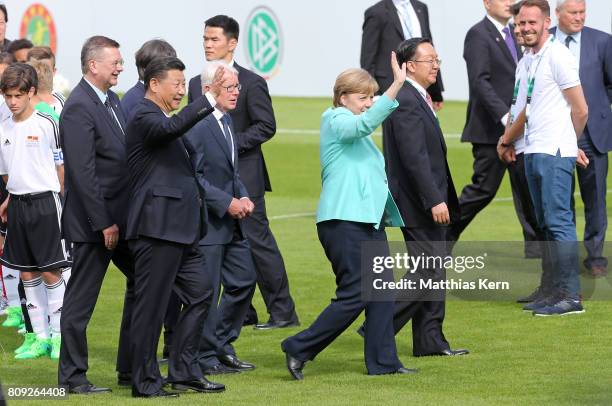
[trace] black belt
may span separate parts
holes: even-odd
[[[10,200],[29,201],[39,199],[51,196],[53,196],[53,192],[49,191],[45,192],[43,192],[26,194],[20,195],[10,194]]]

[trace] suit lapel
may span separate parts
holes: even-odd
[[[125,144],[125,138],[123,133],[119,127],[119,125],[109,113],[107,109],[91,86],[83,78],[80,83],[81,86],[84,90],[90,97],[96,106],[99,114],[103,116],[109,125],[115,137],[123,144]],[[112,97],[110,102],[113,103]]]
[[[227,143],[227,141],[218,123],[216,118],[211,113],[210,117],[212,117],[206,121],[208,122],[206,123],[213,134],[213,137],[219,145],[223,151],[231,166],[234,166],[232,161],[231,152]]]
[[[506,57],[508,61],[516,68],[516,64],[510,51],[508,48],[502,35],[495,26],[489,19],[485,17],[484,22],[485,20],[485,25],[487,29],[493,38],[497,45],[502,51]],[[515,45],[516,47],[516,41],[514,41]]]
[[[424,27],[426,27],[428,23],[424,14],[422,5],[416,0],[411,0],[411,3],[416,14],[420,25],[421,29],[422,36],[426,36],[424,34],[425,32]]]
[[[392,0],[385,0],[385,4],[390,21],[391,21],[395,28],[398,32],[401,38],[404,38],[404,34],[398,14],[397,10]]]
[[[419,92],[412,84],[408,83],[408,86],[413,95],[418,101],[421,108],[430,119],[435,129],[441,143],[443,149],[446,154],[446,147],[442,131],[441,130],[440,125],[438,120],[427,103]]]
[[[587,54],[593,54],[596,52],[589,52],[592,50],[591,48],[594,42],[588,40],[589,35],[588,31],[585,26],[581,32],[580,45],[580,57],[579,76],[583,78],[583,70],[584,62],[589,60]]]

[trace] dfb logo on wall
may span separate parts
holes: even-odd
[[[29,39],[35,46],[50,46],[52,50],[55,54],[57,50],[57,38],[55,25],[52,16],[46,7],[39,3],[33,4],[27,8],[21,20],[20,33],[20,37]]]
[[[266,79],[269,79],[277,74],[280,66],[283,49],[282,48],[282,35],[279,21],[271,9],[261,6],[254,9],[250,14],[246,21],[247,55],[251,69]]]

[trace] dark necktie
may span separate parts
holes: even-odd
[[[567,36],[564,42],[565,42],[565,45],[568,49],[569,47],[571,42],[574,40],[572,36]]]
[[[230,152],[230,156],[232,157],[232,164],[233,162],[233,146],[230,128],[229,123],[230,125],[230,119],[228,115],[224,114],[221,119],[223,130],[224,135]]]
[[[107,109],[113,123],[114,122],[119,127],[120,131],[124,134],[123,128],[121,126],[116,116],[109,100],[109,99],[108,95],[104,103],[104,104]]]
[[[510,52],[515,63],[519,62],[518,61],[518,56],[515,44],[513,38],[511,34],[508,26],[505,26],[502,31],[504,34],[504,39],[507,47]]]

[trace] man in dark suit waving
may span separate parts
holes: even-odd
[[[62,217],[63,229],[68,240],[73,242],[73,261],[72,274],[65,294],[61,322],[63,332],[59,365],[59,384],[68,387],[71,393],[111,392],[108,388],[95,387],[87,379],[88,359],[86,329],[94,309],[104,276],[111,260],[128,278],[117,361],[120,384],[129,383],[131,367],[129,351],[129,335],[133,301],[133,259],[125,240],[126,222],[126,209],[129,199],[125,145],[125,123],[118,97],[110,88],[116,85],[118,76],[124,70],[118,42],[106,37],[94,36],[85,41],[81,53],[81,63],[83,78],[73,90],[62,111],[60,122],[60,134],[65,163],[65,187],[66,199]]]
[[[488,205],[494,198],[506,172],[507,165],[498,159],[496,149],[497,140],[503,134],[512,100],[516,66],[518,61],[522,56],[521,48],[516,41],[510,21],[512,0],[483,0],[487,15],[466,33],[463,56],[466,62],[469,84],[469,99],[465,126],[461,138],[461,142],[471,142],[474,161],[472,183],[464,187],[459,198],[460,219],[451,226],[449,239],[455,241],[478,213]],[[512,187],[517,215],[522,228],[525,241],[536,241],[536,234],[534,230],[537,226],[530,214],[525,215],[516,190],[520,185],[514,184],[511,177]],[[526,244],[524,253],[528,256],[539,256],[536,244]]]
[[[209,88],[215,71],[219,66],[225,70],[221,93],[216,99],[215,112],[191,129],[185,136],[189,143],[189,153],[195,166],[200,184],[205,191],[209,225],[209,232],[200,242],[200,247],[206,258],[206,264],[203,270],[213,286],[213,303],[203,327],[202,338],[199,349],[198,360],[205,374],[214,374],[254,369],[254,365],[238,359],[232,344],[238,337],[255,289],[256,275],[249,245],[244,232],[243,220],[253,214],[254,205],[239,175],[237,140],[229,112],[235,109],[241,88],[236,70],[223,61],[208,63],[201,76],[205,91]],[[224,291],[220,296],[221,285]]]
[[[234,124],[238,153],[238,159],[243,182],[255,206],[254,213],[243,221],[244,230],[249,241],[257,275],[257,282],[270,316],[268,321],[257,325],[256,329],[282,328],[299,324],[294,302],[290,294],[285,264],[269,225],[265,204],[265,192],[272,189],[261,146],[275,135],[276,125],[270,96],[266,82],[263,78],[234,62],[234,52],[238,42],[239,26],[235,19],[225,15],[218,15],[206,20],[204,31],[204,48],[206,61],[223,60],[238,71],[241,87],[236,108],[229,113]],[[202,93],[199,75],[189,81],[189,100],[192,100]],[[249,318],[256,322],[257,316],[252,307],[252,313]]]
[[[558,40],[565,44],[576,57],[579,63],[579,73],[582,86],[589,110],[589,117],[583,134],[578,140],[578,145],[586,154],[590,162],[586,168],[578,167],[578,179],[585,212],[585,221],[584,242],[587,254],[584,264],[594,277],[602,277],[607,275],[607,258],[603,257],[603,249],[607,227],[607,209],[606,205],[608,160],[608,153],[612,148],[612,114],[609,107],[612,102],[608,96],[607,90],[612,88],[612,36],[607,33],[584,26],[586,11],[586,2],[582,0],[567,0],[558,2],[556,13],[559,25],[551,30]]]
[[[457,217],[458,206],[457,197],[446,158],[446,146],[431,98],[425,89],[436,81],[440,60],[429,39],[423,38],[413,38],[401,43],[396,51],[399,66],[406,63],[408,79],[396,98],[400,105],[383,124],[384,150],[390,190],[406,225],[402,229],[410,255],[445,256],[447,251],[444,243],[448,224]],[[396,303],[394,318],[394,329],[396,333],[412,318],[413,354],[417,356],[440,355],[467,355],[467,350],[452,350],[442,331],[445,309],[444,299],[433,296],[424,297],[400,297]],[[420,278],[429,275],[438,280],[445,279],[444,268],[422,267],[413,274]]]
[[[364,16],[360,63],[362,68],[368,71],[378,82],[380,89],[387,89],[393,80],[391,67],[388,61],[388,55],[403,41],[415,37],[423,37],[432,39],[427,5],[417,0],[382,0],[366,10]],[[442,93],[444,89],[440,72],[438,71],[437,80],[427,90],[432,98],[435,111],[442,109],[443,99]]]
[[[130,185],[130,198],[126,236],[135,261],[135,294],[131,344],[132,360],[132,396],[139,397],[177,396],[162,390],[163,381],[158,367],[156,353],[162,322],[172,290],[177,294],[183,305],[174,333],[169,359],[168,380],[176,390],[193,390],[199,392],[220,392],[225,386],[205,380],[195,358],[201,328],[211,303],[212,291],[211,282],[202,271],[204,259],[197,243],[206,231],[206,205],[182,137],[190,128],[213,111],[214,98],[220,91],[220,74],[216,77],[206,95],[199,97],[176,115],[170,116],[171,112],[177,109],[185,93],[184,64],[174,56],[153,60],[145,69],[144,78],[146,93],[127,129],[127,147]]]

